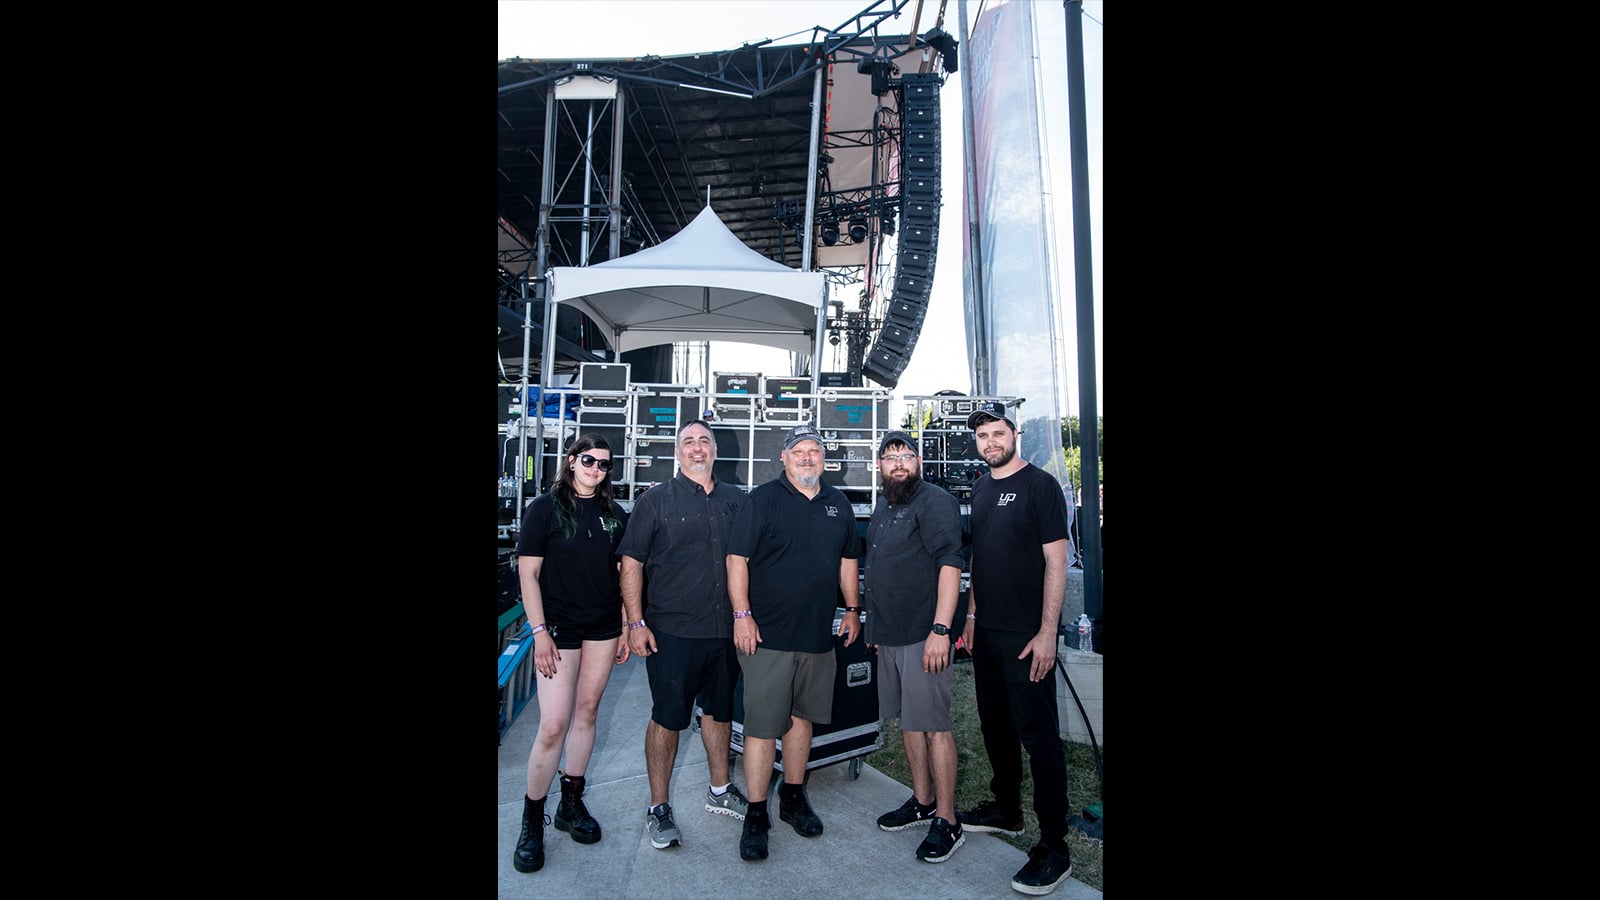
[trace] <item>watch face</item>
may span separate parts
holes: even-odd
[[[948,635],[949,629],[941,623],[935,623],[932,627],[933,633],[939,635]]]

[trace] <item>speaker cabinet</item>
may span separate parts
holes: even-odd
[[[919,331],[926,316],[926,305],[923,301],[907,298],[903,298],[897,295],[895,299],[891,301],[887,309],[886,318],[887,322],[914,332]]]
[[[908,358],[916,343],[917,335],[917,330],[899,325],[891,321],[883,325],[878,334],[878,345],[887,347]]]

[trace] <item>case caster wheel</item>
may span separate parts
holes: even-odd
[[[859,757],[849,760],[848,774],[850,779],[854,780],[858,779],[861,772],[862,764],[862,760]]]

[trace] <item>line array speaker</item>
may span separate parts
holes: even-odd
[[[941,134],[939,95],[942,79],[938,73],[908,73],[902,76],[901,110],[903,179],[895,282],[883,325],[868,351],[862,369],[865,376],[888,388],[895,387],[911,356],[926,315],[937,247],[940,202]]]

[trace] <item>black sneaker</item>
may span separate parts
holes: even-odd
[[[878,817],[877,824],[881,829],[890,832],[902,830],[932,818],[936,809],[934,804],[924,805],[917,803],[914,793],[900,808]]]
[[[1030,850],[1029,860],[1011,881],[1011,886],[1017,891],[1031,895],[1044,895],[1051,892],[1071,874],[1072,863],[1069,855],[1051,851],[1041,843]]]
[[[768,858],[768,831],[770,827],[770,818],[764,813],[749,812],[745,818],[739,848],[741,858],[747,861],[758,861]]]
[[[966,830],[1004,834],[1013,837],[1019,836],[1023,833],[1025,825],[1020,811],[1012,816],[1002,812],[995,801],[987,800],[981,802],[972,810],[957,813],[958,822]]]
[[[959,822],[954,825],[941,817],[934,817],[927,836],[916,851],[917,858],[929,863],[941,863],[949,859],[964,843],[965,838]]]
[[[806,796],[802,791],[791,800],[780,800],[780,820],[790,824],[799,836],[814,837],[823,834],[823,825],[810,806]]]

